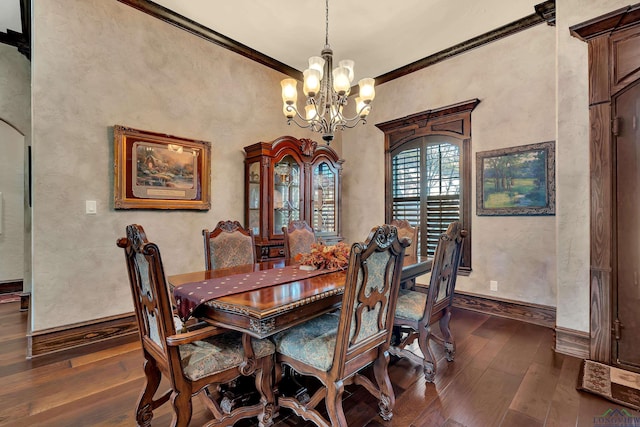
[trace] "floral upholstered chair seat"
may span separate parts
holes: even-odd
[[[185,376],[191,380],[195,381],[206,376],[238,366],[243,362],[244,355],[240,332],[229,332],[191,343],[179,346],[181,361]],[[252,347],[256,358],[261,358],[273,354],[275,350],[275,346],[271,341],[263,339],[252,339]]]
[[[220,221],[212,231],[205,229],[203,230],[204,244],[205,266],[207,270],[224,268],[255,263],[255,254],[254,237],[250,231],[244,229],[238,221],[227,220],[225,221]]]
[[[395,317],[400,318],[418,321],[422,318],[426,304],[427,294],[420,292],[400,289],[397,303]]]
[[[315,234],[306,230],[297,230],[289,234],[289,246],[292,259],[296,255],[302,253],[307,253],[311,250],[311,245],[316,242]]]
[[[289,223],[288,226],[282,228],[285,246],[285,257],[288,259],[294,259],[299,254],[304,254],[310,252],[313,244],[316,242],[316,237],[313,229],[303,220],[294,220]]]
[[[273,338],[277,348],[280,353],[301,361],[323,371],[327,371],[331,368],[336,342],[339,319],[339,314],[335,313],[329,313],[322,316],[318,317],[277,334]]]
[[[254,251],[252,238],[239,233],[224,233],[219,235],[216,239],[211,239],[210,244],[210,249],[212,256],[212,260],[213,268],[223,268],[246,264],[253,264],[254,260],[253,251]]]

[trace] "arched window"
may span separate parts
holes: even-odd
[[[418,253],[423,256],[433,256],[440,236],[452,221],[460,221],[468,234],[463,246],[463,254],[459,272],[467,275],[471,268],[471,112],[480,101],[472,100],[464,103],[425,112],[377,125],[385,134],[386,170],[386,206],[385,219],[388,223],[393,219],[405,219],[418,228]]]

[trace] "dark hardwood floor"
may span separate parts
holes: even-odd
[[[580,360],[552,352],[553,331],[543,327],[457,309],[452,320],[452,329],[457,339],[456,361],[450,363],[440,361],[435,384],[425,384],[420,368],[403,360],[393,361],[390,371],[397,398],[392,422],[384,422],[377,415],[377,405],[367,392],[357,387],[348,388],[344,405],[350,427],[501,426],[594,426],[594,420],[608,410],[622,407],[599,397],[575,390]],[[19,311],[19,303],[0,303],[0,426],[135,426],[133,411],[143,383],[142,355],[138,341],[102,344],[80,350],[68,351],[26,361],[26,330],[27,314]],[[276,420],[276,427],[313,425],[283,411]],[[153,426],[168,426],[171,419],[171,408],[166,405],[156,411]],[[203,425],[207,415],[199,400],[195,399],[193,425]],[[248,420],[237,424],[243,427],[256,425]],[[640,413],[627,409],[634,416],[640,417]]]

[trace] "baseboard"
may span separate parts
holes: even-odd
[[[137,321],[134,312],[82,323],[33,332],[28,335],[29,348],[27,357],[35,357],[119,337],[131,335],[133,337],[137,336]],[[465,309],[540,325],[551,328],[555,328],[556,311],[554,307],[508,300],[491,298],[470,293],[456,292],[454,298],[454,306]],[[589,338],[587,333],[585,339],[580,331],[573,331],[562,328],[556,328],[556,351],[578,357],[588,357]],[[583,347],[587,349],[586,356],[581,356]]]
[[[0,282],[0,294],[5,293],[9,293],[22,292],[23,290],[23,280],[14,280],[10,281]]]
[[[134,340],[138,333],[137,322],[134,312],[123,314],[81,323],[32,332],[28,336],[28,358],[36,357],[52,353],[95,343],[107,340],[127,336],[131,336]]]
[[[583,359],[588,359],[590,354],[590,337],[589,332],[585,332],[556,326],[555,331],[556,336],[555,349],[556,352],[572,356]]]
[[[453,305],[460,308],[492,315],[531,323],[551,328],[555,328],[556,316],[556,308],[554,307],[537,304],[504,299],[492,298],[480,295],[469,293],[455,291]]]

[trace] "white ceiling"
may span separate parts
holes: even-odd
[[[534,6],[543,0],[398,0],[331,0],[329,4],[329,41],[334,53],[334,60],[351,59],[355,61],[356,82],[361,77],[376,77],[534,13]],[[308,56],[319,56],[325,41],[325,0],[243,0],[223,1],[201,0],[154,0],[154,2],[300,71],[306,69]]]
[[[355,78],[376,77],[534,13],[534,6],[542,0],[401,0],[392,2],[388,0],[331,0],[329,6],[329,42],[334,51],[334,60],[351,59],[355,61]],[[307,57],[320,54],[325,42],[325,0],[243,0],[223,1],[201,0],[154,0],[154,2],[302,72],[307,66]],[[19,0],[0,0],[0,31],[5,32],[7,28],[21,32]]]

